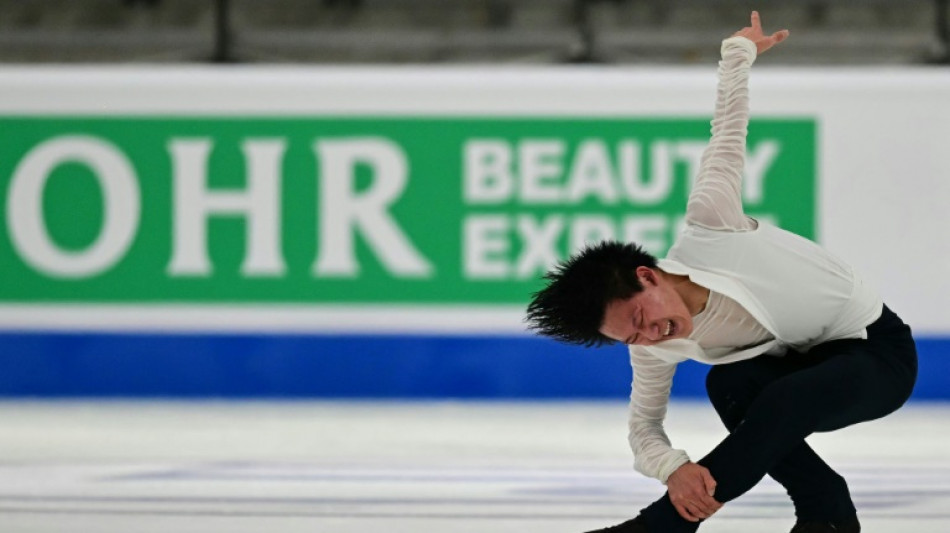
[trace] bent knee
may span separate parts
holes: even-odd
[[[729,395],[742,390],[748,388],[750,381],[748,373],[741,367],[745,366],[740,363],[731,363],[733,364],[716,365],[711,368],[707,374],[705,382],[707,394],[711,400],[715,401],[724,398]]]

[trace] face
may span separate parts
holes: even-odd
[[[603,322],[599,330],[604,336],[629,345],[651,345],[671,339],[688,337],[693,328],[692,317],[683,299],[666,278],[646,267],[638,267],[637,276],[644,290],[624,300],[615,300],[607,304]]]

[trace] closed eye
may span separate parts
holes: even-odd
[[[634,316],[633,322],[634,332],[635,332],[633,338],[635,344],[640,336],[641,326],[643,322],[643,315],[642,308],[639,308]]]

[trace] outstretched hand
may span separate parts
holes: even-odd
[[[763,32],[758,11],[753,11],[751,15],[751,26],[743,28],[732,36],[742,36],[752,41],[757,46],[757,54],[761,54],[775,45],[785,40],[789,35],[789,31],[784,29],[767,36]]]

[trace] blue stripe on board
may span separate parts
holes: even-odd
[[[535,399],[624,398],[629,394],[630,367],[623,347],[582,349],[535,337],[465,336],[325,335],[4,333],[0,335],[0,397],[186,397],[283,398],[422,398]],[[950,399],[950,337],[917,339],[922,364],[914,399]],[[706,366],[688,362],[679,366],[672,395],[679,397],[702,397]]]

